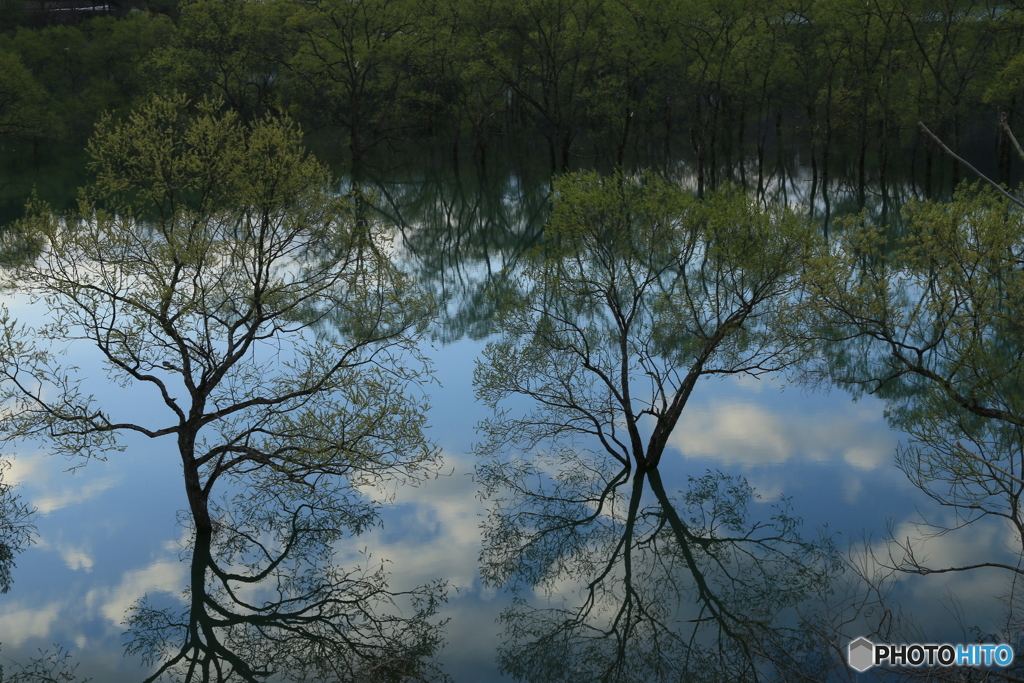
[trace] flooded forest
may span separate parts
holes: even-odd
[[[337,681],[346,683],[637,682],[1024,681],[1024,328],[1024,4],[962,0],[318,0],[0,0],[0,683]]]

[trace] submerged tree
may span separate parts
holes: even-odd
[[[487,453],[511,443],[528,450],[545,440],[577,437],[596,438],[604,452],[626,466],[647,470],[658,466],[673,430],[700,377],[742,374],[755,376],[785,368],[800,350],[780,332],[796,313],[793,298],[799,287],[798,276],[814,241],[808,224],[786,210],[762,210],[741,194],[722,192],[701,203],[684,190],[652,175],[629,178],[582,174],[565,177],[555,185],[555,204],[545,235],[548,240],[543,250],[508,287],[506,305],[497,322],[503,338],[488,346],[476,376],[479,397],[493,407],[514,394],[534,398],[541,406],[525,419],[500,417],[484,425]]]
[[[783,333],[794,320],[798,277],[813,243],[808,226],[791,212],[760,210],[742,194],[720,193],[701,203],[682,189],[653,176],[604,178],[584,173],[559,180],[545,244],[507,289],[499,323],[502,339],[489,345],[475,377],[479,395],[497,414],[484,423],[478,474],[493,502],[483,557],[485,578],[497,585],[553,590],[567,580],[580,582],[580,607],[539,611],[520,602],[505,614],[510,642],[502,663],[507,670],[526,680],[676,680],[681,673],[729,680],[758,679],[758,651],[781,612],[804,597],[828,571],[827,548],[800,540],[795,519],[782,509],[772,519],[751,519],[745,506],[753,493],[745,483],[714,475],[692,481],[679,513],[665,489],[658,468],[676,425],[700,377],[736,374],[757,375],[782,368],[799,356],[799,346]],[[519,418],[502,404],[517,395],[529,399],[534,410]],[[641,500],[648,483],[657,503],[651,506]],[[529,454],[508,460],[507,451]]]
[[[299,131],[287,121],[266,118],[244,128],[234,113],[219,115],[213,105],[199,105],[192,114],[184,98],[154,99],[123,123],[103,122],[89,146],[96,181],[83,191],[78,214],[60,217],[37,204],[20,227],[39,244],[39,257],[15,268],[9,285],[46,306],[49,319],[33,332],[39,343],[24,347],[11,326],[4,357],[5,435],[48,438],[56,452],[84,460],[120,446],[116,438],[128,434],[174,439],[181,462],[197,548],[220,527],[211,502],[216,491],[242,490],[253,496],[286,496],[328,510],[332,496],[341,504],[361,484],[424,476],[435,462],[436,450],[423,435],[425,401],[411,392],[427,370],[414,348],[431,309],[389,261],[383,230],[372,222],[351,220],[348,202],[330,191],[327,171],[303,152]],[[110,381],[149,394],[152,403],[145,415],[119,418],[86,392],[83,374],[57,364],[53,350],[60,344],[92,346]],[[332,516],[318,532],[322,542],[365,527],[366,517]],[[266,559],[270,574],[289,554],[279,547],[277,559]],[[190,638],[207,638],[200,628]]]
[[[444,594],[442,581],[407,592],[390,592],[384,565],[342,568],[332,561],[331,543],[338,539],[338,529],[355,528],[373,521],[373,509],[358,499],[339,500],[337,495],[292,497],[285,488],[249,489],[215,507],[216,533],[192,533],[186,550],[191,556],[190,584],[184,594],[185,608],[165,608],[143,596],[130,613],[128,621],[129,650],[160,666],[147,680],[196,680],[396,681],[442,678],[431,657],[444,639],[435,615]]]
[[[1019,389],[1024,381],[1024,275],[1021,271],[1024,249],[1021,211],[991,191],[962,188],[949,203],[915,202],[906,207],[907,232],[894,241],[881,228],[868,225],[851,228],[809,275],[807,282],[820,317],[819,335],[826,364],[818,372],[852,391],[874,394],[886,400],[890,422],[910,434],[910,441],[897,452],[896,462],[911,482],[952,515],[920,519],[918,538],[892,537],[885,563],[907,573],[965,572],[987,568],[1009,572],[1011,620],[1003,637],[1016,637],[1021,626],[1016,586],[1024,577],[1019,555],[1024,535],[1024,514],[1020,502],[1024,489],[1024,400]],[[1009,553],[935,563],[927,559],[927,539],[971,528],[984,521],[996,521],[1010,531]]]

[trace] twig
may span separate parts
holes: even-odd
[[[1024,479],[1018,477],[995,465],[991,462],[964,447],[958,440],[955,444],[960,451],[988,467],[992,468],[1003,475],[1020,484],[1024,485]]]
[[[1005,111],[1000,113],[1000,124],[1005,133],[1006,133],[1012,142],[1020,158],[1024,161],[1024,150],[1018,142],[1007,122],[1007,115]]]
[[[922,121],[918,122],[919,127],[933,139],[945,152],[964,165],[980,178],[988,183],[1017,206],[1024,208],[1024,202],[1010,194],[998,184],[986,176],[944,144],[942,140],[928,129]]]

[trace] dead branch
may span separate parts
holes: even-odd
[[[1019,207],[1024,208],[1024,201],[1020,200],[1009,193],[1000,185],[982,173],[972,165],[954,152],[937,136],[929,130],[922,121],[918,122],[919,127],[941,147],[945,152],[965,166],[981,179],[989,184],[1004,196]],[[1013,143],[1017,144],[1015,138]]]

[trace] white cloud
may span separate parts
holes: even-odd
[[[75,489],[69,488],[45,493],[40,496],[32,498],[31,503],[42,514],[48,514],[72,505],[87,501],[95,497],[119,483],[120,479],[116,477],[105,477],[90,481]]]
[[[843,454],[843,458],[847,463],[856,468],[862,470],[870,470],[875,469],[881,466],[891,459],[893,452],[893,448],[884,444],[876,444],[872,445],[856,445],[846,449]]]
[[[125,572],[119,585],[113,588],[93,588],[86,596],[86,604],[91,609],[99,608],[103,615],[115,625],[120,626],[128,609],[137,601],[145,595],[159,592],[178,596],[184,587],[187,574],[187,565],[178,561],[166,560],[159,560],[146,567]]]
[[[668,442],[688,457],[713,459],[728,465],[740,464],[745,465],[777,464],[796,458],[819,461],[842,459],[858,469],[875,469],[887,463],[893,454],[896,438],[881,421],[878,416],[861,411],[785,413],[754,403],[732,400],[712,400],[708,406],[698,405],[687,407]],[[871,429],[871,422],[879,423],[880,429]]]
[[[60,603],[54,602],[39,608],[22,608],[16,605],[8,605],[4,611],[0,613],[0,642],[11,647],[17,647],[29,639],[36,637],[43,638],[49,636],[52,628],[58,618],[61,608]]]
[[[91,571],[94,565],[94,561],[86,548],[82,546],[76,546],[60,541],[56,541],[52,542],[45,538],[38,538],[36,544],[38,548],[44,550],[52,550],[58,554],[62,559],[67,567],[72,570],[77,570],[81,569],[87,572]]]
[[[3,473],[4,482],[11,485],[18,485],[30,481],[34,481],[46,476],[41,460],[42,456],[19,456],[9,458],[10,467]]]
[[[950,638],[949,629],[957,630],[948,596],[953,596],[965,624],[977,625],[983,629],[998,628],[1006,610],[998,598],[1009,588],[1010,572],[1001,569],[981,567],[965,571],[934,573],[924,576],[904,575],[899,578],[907,593],[900,601],[913,606],[913,618],[923,629],[925,638]],[[956,531],[936,536],[933,530],[909,520],[901,522],[894,528],[893,537],[902,544],[910,543],[915,558],[922,566],[935,570],[977,565],[988,562],[1016,563],[1012,548],[1017,545],[1015,533],[1006,526],[994,520],[982,519]],[[888,560],[890,551],[897,562],[903,559],[903,550],[880,540],[872,544],[873,557]],[[957,520],[951,516],[939,522],[952,527],[957,525]]]
[[[467,455],[445,453],[442,471],[455,473],[424,482],[417,486],[400,488],[395,504],[413,507],[399,515],[388,512],[387,531],[393,531],[399,523],[416,532],[403,534],[397,538],[368,540],[377,533],[371,532],[355,540],[352,548],[374,547],[374,560],[387,559],[394,586],[410,587],[435,578],[446,578],[451,587],[466,589],[473,587],[477,578],[476,570],[481,540],[479,526],[485,507],[477,498],[477,486],[467,473],[472,470],[472,459]],[[357,560],[352,550],[346,560]]]
[[[70,506],[90,500],[120,483],[121,478],[117,476],[99,476],[95,468],[85,471],[67,472],[63,460],[54,458],[43,452],[20,454],[9,458],[10,467],[2,473],[5,483],[22,487],[16,493],[36,508],[39,514],[46,515]],[[97,463],[101,467],[106,463]]]

